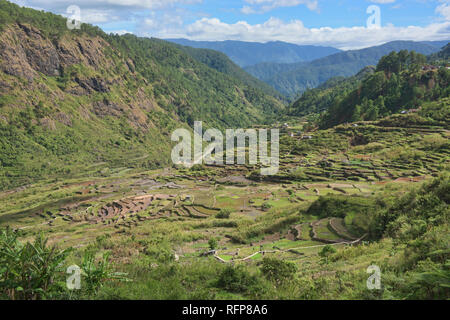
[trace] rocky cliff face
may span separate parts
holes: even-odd
[[[60,76],[63,69],[75,64],[82,64],[90,66],[96,69],[101,65],[107,62],[103,52],[105,48],[109,46],[106,41],[98,37],[94,38],[80,37],[74,38],[69,35],[55,41],[55,44],[47,38],[37,29],[29,25],[21,24],[17,24],[10,27],[0,35],[0,43],[2,63],[1,65],[4,72],[11,75],[23,77],[31,81],[37,76],[37,71],[49,76]]]
[[[219,128],[244,127],[261,121],[269,114],[275,114],[283,105],[274,98],[232,76],[217,71],[194,59],[172,44],[154,39],[145,39],[128,36],[121,37],[109,36],[99,31],[82,31],[73,32],[65,29],[64,18],[48,14],[39,18],[42,13],[34,12],[35,23],[23,22],[18,19],[0,27],[0,151],[0,189],[21,185],[41,177],[88,173],[87,166],[101,169],[105,167],[157,167],[170,164],[171,134],[176,128],[187,127],[195,120],[205,121],[206,126]],[[58,32],[52,32],[51,24],[59,26]],[[33,21],[28,14],[26,21]]]
[[[169,130],[163,126],[180,127],[176,115],[170,115],[155,102],[152,87],[143,77],[136,73],[133,61],[125,59],[103,38],[69,34],[54,40],[48,38],[38,29],[28,24],[13,24],[4,29],[0,36],[0,189],[26,183],[44,175],[56,175],[75,171],[72,166],[77,165],[80,171],[94,163],[103,163],[107,166],[145,166],[154,167],[168,162],[170,155],[170,141]],[[157,114],[166,114],[168,120],[161,126]]]
[[[102,99],[95,99],[82,106],[97,117],[112,116],[127,116],[131,126],[135,128],[148,129],[148,119],[143,111],[157,108],[156,104],[151,95],[147,95],[143,89],[138,90],[136,97],[129,95],[123,87],[123,80],[140,81],[134,71],[134,65],[132,61],[122,62],[119,54],[112,52],[108,57],[105,51],[112,51],[109,44],[103,39],[99,37],[93,38],[67,35],[53,42],[45,37],[39,30],[29,25],[19,24],[11,26],[0,35],[0,69],[7,75],[27,80],[20,85],[22,90],[37,90],[41,92],[46,92],[58,100],[71,99],[71,95],[76,97],[89,96],[94,97],[96,93],[110,93],[114,92],[119,94],[117,101],[113,102],[106,96]],[[62,79],[64,87],[60,86],[57,90],[52,90],[40,81],[46,78]],[[66,125],[70,121],[61,121],[61,118],[68,119],[68,114],[61,117],[62,109],[52,114],[54,119]],[[34,99],[22,97],[21,102],[22,106],[35,105]],[[12,93],[13,88],[4,82],[2,86],[5,94]],[[51,99],[46,103],[53,104],[56,99]],[[54,105],[54,109],[60,109],[59,105]],[[120,66],[116,61],[120,61]],[[115,86],[116,90],[111,89]]]

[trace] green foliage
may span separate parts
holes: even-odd
[[[330,55],[310,62],[290,63],[286,64],[274,63],[265,63],[259,64],[245,68],[245,70],[257,78],[266,82],[280,92],[291,98],[296,98],[300,94],[307,90],[318,86],[330,79],[337,77],[349,77],[355,75],[362,69],[371,65],[376,65],[381,58],[393,51],[407,50],[419,52],[426,55],[434,53],[441,49],[437,47],[426,43],[407,41],[393,41],[380,46],[372,47],[359,50],[351,50]]]
[[[442,265],[434,263],[429,259],[427,259],[418,263],[417,270],[409,274],[408,277],[409,282],[405,288],[405,291],[409,289],[409,292],[405,292],[410,299],[433,299],[446,300],[450,295],[450,260],[447,260],[445,264]]]
[[[86,250],[84,254],[81,266],[82,274],[83,278],[82,286],[84,286],[86,291],[88,295],[92,295],[98,293],[98,290],[103,286],[105,282],[114,280],[123,281],[129,281],[126,273],[119,272],[115,272],[112,268],[111,264],[109,260],[110,254],[109,252],[104,253],[102,257],[99,261],[96,261],[95,252],[91,250]]]
[[[206,65],[211,68],[240,80],[245,84],[252,87],[257,88],[263,91],[267,94],[282,100],[285,98],[282,95],[269,85],[253,77],[235,64],[224,54],[220,52],[208,49],[197,49],[186,46],[180,46],[180,49],[184,51],[196,60]]]
[[[208,122],[208,126],[222,129],[232,127],[245,127],[255,122],[262,122],[268,118],[273,117],[277,111],[284,107],[281,102],[265,94],[259,89],[245,83],[238,79],[209,67],[198,61],[175,45],[158,39],[140,38],[129,34],[123,36],[111,35],[106,39],[127,58],[131,59],[134,63],[138,72],[149,81],[156,84],[155,96],[168,111],[177,113],[181,120],[192,126],[195,120],[201,120]],[[165,97],[176,93],[176,97],[168,106]],[[247,111],[243,114],[242,109],[246,103],[242,100],[246,100],[252,104],[245,107]]]
[[[426,63],[426,57],[413,51],[409,52],[406,50],[402,50],[397,53],[395,51],[381,58],[377,66],[377,72],[382,71],[389,75],[393,73],[397,73],[397,74],[406,69],[412,69],[418,71],[420,67]]]
[[[209,239],[208,243],[210,250],[214,250],[217,249],[218,243],[217,239],[216,238],[212,238],[210,239]]]
[[[403,50],[398,53],[393,52],[381,59],[374,74],[361,81],[352,91],[343,91],[340,86],[334,87],[329,95],[333,96],[333,101],[328,106],[319,123],[322,128],[327,128],[350,121],[371,121],[410,109],[420,109],[427,101],[437,101],[450,95],[449,86],[450,70],[443,67],[436,71],[421,70],[426,61],[425,56],[416,53]]]
[[[447,66],[447,63],[450,58],[450,43],[449,43],[444,47],[443,47],[441,51],[437,53],[433,54],[428,57],[428,60],[433,63],[439,63],[445,66]]]
[[[54,298],[58,298],[64,291],[60,282],[62,278],[64,263],[71,249],[60,250],[55,246],[49,247],[45,238],[41,235],[37,236],[33,243],[29,242],[23,244],[19,242],[17,233],[8,228],[1,230],[0,236],[0,296],[6,297],[13,300],[30,300]]]
[[[230,216],[232,212],[232,210],[228,208],[223,208],[225,209],[221,209],[219,213],[216,214],[216,218],[221,219],[228,219]]]
[[[257,276],[251,274],[247,271],[245,267],[241,265],[233,266],[229,265],[221,272],[217,281],[217,286],[227,291],[234,293],[244,293],[251,292],[257,288],[259,282]]]
[[[326,195],[328,196],[321,196],[317,201],[313,202],[307,211],[307,214],[317,216],[320,218],[331,217],[346,218],[352,231],[362,234],[369,230],[370,220],[372,218],[373,214],[379,207],[384,205],[383,203],[373,198],[368,198],[356,196]]]
[[[272,207],[273,209],[273,205],[268,202],[264,202],[261,207],[263,210],[267,211],[271,209]]]
[[[108,35],[96,27],[83,23],[81,30],[68,30],[64,17],[15,5],[4,0],[0,0],[0,25],[15,31],[13,24],[25,29],[29,25],[41,31],[44,40],[49,40],[57,50],[66,45],[77,47],[81,37],[86,38],[98,37],[109,44],[101,47],[102,64],[94,66],[78,63],[62,68],[60,77],[40,75],[32,81],[42,89],[31,93],[29,84],[16,77],[0,72],[1,81],[7,83],[7,91],[0,99],[0,190],[8,189],[50,177],[89,175],[93,171],[119,167],[138,168],[158,168],[169,164],[171,146],[170,135],[177,128],[188,128],[197,120],[204,122],[205,129],[213,127],[223,129],[236,127],[245,128],[257,123],[269,123],[284,107],[283,103],[262,91],[257,81],[222,56],[206,52],[207,61],[202,62],[204,52],[192,50],[188,54],[178,46],[158,39],[140,38],[130,35]],[[86,94],[71,94],[72,90],[84,90],[90,83],[95,87]],[[57,100],[47,92],[56,92]],[[99,82],[106,84],[99,89]],[[25,40],[22,45],[27,49]],[[74,56],[75,61],[81,57]]]
[[[12,23],[25,23],[34,25],[41,29],[46,36],[53,38],[58,38],[70,31],[67,27],[67,19],[61,16],[53,14],[48,12],[40,11],[24,7],[21,7],[5,0],[0,0],[0,31],[5,28],[6,25]],[[81,30],[76,30],[74,31],[80,34],[86,33],[91,36],[103,35],[103,33],[99,28],[86,24],[82,24]]]
[[[397,238],[403,241],[419,241],[420,236],[424,235],[430,226],[437,226],[448,222],[450,210],[448,206],[450,202],[450,176],[446,173],[437,178],[431,182],[424,185],[420,190],[410,192],[399,199],[387,208],[377,213],[376,218],[373,222],[377,229],[378,238],[385,233],[395,239]]]
[[[312,113],[321,113],[329,109],[342,95],[355,89],[362,80],[373,74],[375,67],[369,66],[360,71],[357,75],[348,78],[340,77],[336,77],[329,80],[316,88],[305,91],[298,100],[291,105],[288,110],[288,114],[294,116],[305,116]]]
[[[298,269],[294,263],[280,260],[278,259],[265,257],[262,262],[260,269],[262,274],[269,280],[279,285],[293,280]]]
[[[336,249],[332,246],[331,245],[327,245],[319,252],[319,256],[324,257],[322,258],[327,258],[331,255],[335,253],[336,253]]]

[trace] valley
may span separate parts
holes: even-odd
[[[323,278],[327,289],[311,297],[333,298],[338,274],[344,273],[354,281],[363,275],[370,260],[385,265],[401,255],[401,250],[389,259],[394,244],[389,240],[372,242],[375,236],[371,226],[374,212],[378,210],[374,200],[380,197],[401,197],[407,190],[416,189],[448,169],[450,156],[448,147],[449,127],[431,126],[390,127],[379,123],[365,123],[357,126],[345,125],[325,131],[315,132],[313,138],[291,137],[289,131],[293,128],[285,128],[282,138],[280,172],[275,176],[261,177],[256,167],[244,166],[214,166],[196,165],[190,169],[179,167],[145,171],[124,167],[110,170],[107,176],[91,176],[87,179],[56,179],[27,186],[0,194],[0,226],[8,225],[19,232],[25,241],[40,233],[47,234],[50,244],[74,248],[78,251],[96,248],[97,252],[110,251],[115,266],[142,281],[167,268],[188,268],[188,273],[195,273],[192,268],[213,268],[220,270],[230,264],[242,264],[255,272],[265,256],[294,263],[301,271],[303,281]],[[257,292],[239,292],[214,289],[214,284],[196,284],[193,293],[188,293],[183,284],[174,284],[176,289],[164,290],[157,295],[152,291],[140,291],[133,285],[116,283],[108,292],[121,295],[131,290],[136,298],[191,298],[198,294],[205,298],[217,298],[256,297]],[[324,264],[319,254],[328,244],[337,249],[336,255],[364,252],[364,257],[359,254],[355,257]],[[291,292],[283,285],[270,294],[280,294],[285,298],[300,298],[308,293],[302,286]],[[343,290],[349,299],[358,294],[367,294],[363,280]],[[429,152],[423,140],[441,141],[440,147]],[[352,145],[356,137],[363,132],[370,142],[362,145]],[[323,211],[321,201],[337,201],[336,206]],[[340,201],[349,202],[340,215]],[[154,267],[140,267],[145,261]],[[401,152],[408,147],[409,157]],[[204,277],[216,277],[208,272]],[[217,243],[211,248],[211,239]],[[389,154],[397,154],[397,159]]]
[[[329,47],[300,46],[279,42],[252,44],[241,42],[194,43],[182,39],[172,42],[126,34],[108,33],[84,22],[79,30],[68,30],[65,17],[0,0],[0,299],[19,300],[360,300],[449,299],[449,295],[450,91],[449,45],[438,42],[397,41],[361,50],[343,51]],[[274,175],[262,175],[263,164],[208,164],[198,161],[187,167],[173,160],[174,131],[181,128],[192,134],[197,121],[203,121],[205,131],[245,128],[279,130],[279,149],[279,169]],[[381,270],[381,287],[369,288],[370,270]],[[248,161],[252,149],[246,144],[237,151],[243,150]],[[68,281],[75,275],[81,276],[80,283]],[[273,50],[256,56],[261,47]],[[239,67],[245,64],[252,76]],[[273,72],[280,81],[272,83]],[[250,62],[261,63],[249,68]]]

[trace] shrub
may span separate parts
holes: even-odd
[[[232,210],[227,208],[223,208],[225,209],[221,209],[219,213],[216,214],[216,218],[221,219],[228,219],[230,217]]]
[[[251,291],[252,287],[256,286],[258,282],[257,277],[252,275],[241,265],[236,267],[229,265],[222,271],[217,282],[218,287],[230,292],[237,293],[243,293]]]
[[[270,204],[271,203],[266,202],[262,204],[261,208],[266,211],[272,208],[274,206]]]
[[[325,259],[325,262],[328,263],[328,259],[332,254],[336,253],[336,249],[332,246],[331,245],[327,245],[319,252],[319,256],[320,256]]]
[[[278,284],[286,283],[288,281],[293,279],[297,271],[297,267],[294,263],[290,262],[286,262],[278,259],[272,258],[267,258],[267,257],[263,259],[261,268],[260,269],[264,276],[269,280],[274,282]]]
[[[215,250],[217,248],[218,242],[216,238],[211,238],[208,242],[209,247],[211,250]]]
[[[8,228],[0,232],[0,295],[4,296],[10,299],[32,300],[48,298],[55,298],[61,295],[64,291],[64,287],[59,285],[62,279],[63,265],[71,249],[60,250],[55,246],[51,247],[47,246],[47,240],[41,235],[37,236],[33,243],[29,242],[23,244],[19,242],[17,233]]]
[[[86,250],[84,255],[81,269],[84,281],[85,288],[88,294],[96,294],[106,281],[113,280],[127,281],[130,280],[126,278],[127,274],[118,272],[114,272],[111,267],[109,260],[110,252],[104,253],[100,261],[96,262],[95,256],[95,252],[90,250]]]

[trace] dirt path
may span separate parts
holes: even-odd
[[[284,252],[295,251],[303,249],[307,249],[324,247],[328,245],[333,246],[341,245],[345,244],[348,245],[352,245],[358,243],[368,235],[366,233],[364,236],[352,242],[344,241],[338,243],[330,244],[318,245],[305,247],[301,247],[293,248],[282,250],[258,251],[247,257],[230,261],[227,261],[219,257],[217,251],[214,256],[216,259],[224,263],[231,263],[237,261],[246,261],[250,259],[258,254],[269,253],[275,253],[279,252],[283,253]]]

